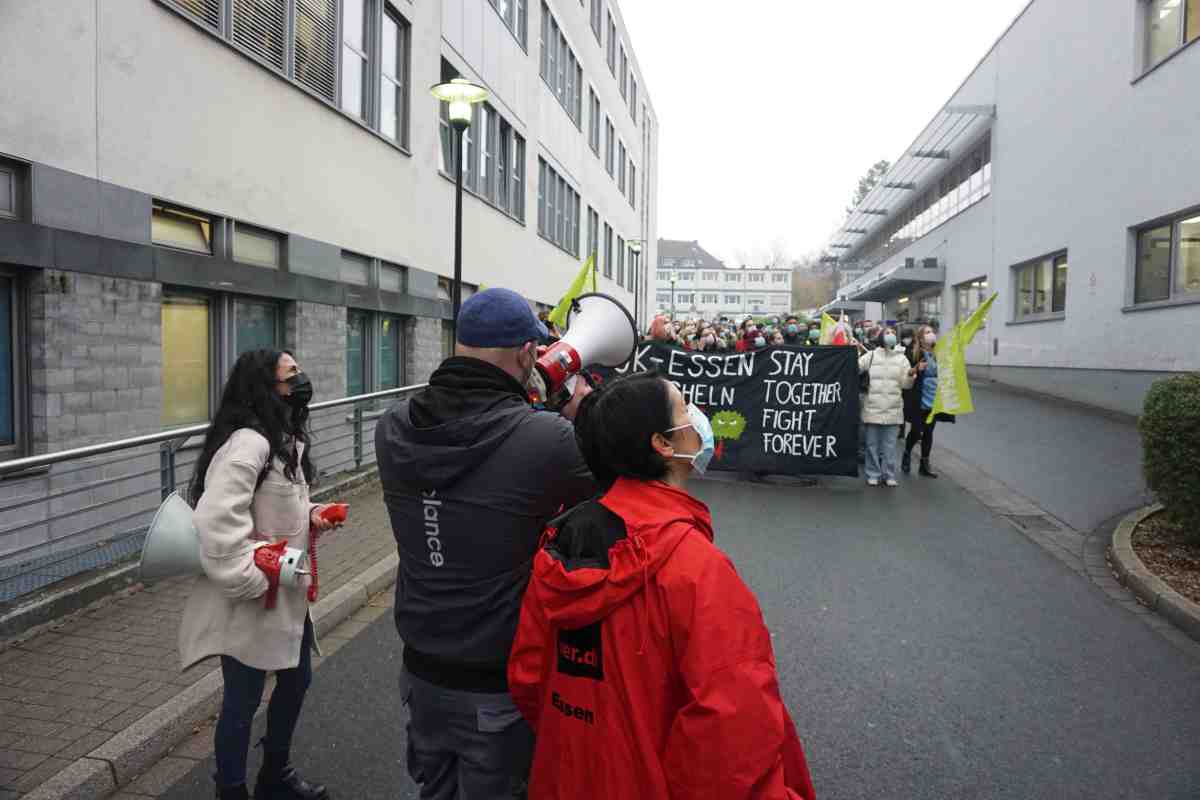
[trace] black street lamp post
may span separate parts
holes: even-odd
[[[431,89],[431,94],[439,100],[449,104],[449,118],[454,131],[454,163],[456,187],[455,198],[454,279],[451,293],[452,299],[452,338],[457,343],[457,322],[461,305],[462,275],[462,218],[463,196],[463,143],[464,133],[471,123],[474,105],[488,99],[487,90],[462,78],[455,78],[448,82],[435,85]]]

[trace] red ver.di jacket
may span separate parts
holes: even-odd
[[[714,546],[711,516],[705,504],[664,483],[619,479],[601,499],[583,504],[549,525],[544,546],[536,556],[509,665],[509,692],[538,735],[528,794],[531,800],[602,798],[749,800],[811,800],[815,796],[801,743],[780,694],[770,636],[757,603],[727,557]]]

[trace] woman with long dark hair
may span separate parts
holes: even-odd
[[[537,734],[528,795],[533,798],[721,798],[725,800],[812,800],[814,793],[802,746],[780,694],[770,635],[754,596],[713,541],[713,521],[707,506],[687,492],[688,479],[704,472],[713,453],[713,433],[706,417],[695,405],[686,405],[678,388],[654,373],[640,373],[607,383],[584,399],[576,419],[576,437],[586,462],[605,492],[552,521],[534,563],[509,664],[508,691]]]
[[[289,762],[291,739],[312,674],[311,652],[316,646],[308,604],[315,599],[309,579],[296,586],[280,585],[278,568],[272,569],[272,556],[285,546],[307,552],[311,530],[322,531],[333,526],[320,516],[326,507],[309,502],[309,484],[316,475],[309,451],[308,408],[313,386],[290,352],[259,350],[244,353],[235,363],[195,467],[189,491],[205,574],[198,578],[182,618],[179,645],[184,670],[209,656],[220,656],[225,692],[215,735],[217,798],[247,799],[246,767],[253,717],[262,697],[267,671],[274,671],[277,679],[268,710],[263,762],[254,792],[255,800],[318,800],[329,797],[325,788],[303,780]]]

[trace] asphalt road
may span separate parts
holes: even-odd
[[[1041,397],[1018,394],[980,382],[971,388],[976,411],[953,425],[941,424],[935,429],[933,461],[936,467],[936,448],[942,443],[993,477],[1005,483],[1079,531],[1090,532],[1106,520],[1148,503],[1141,471],[1141,442],[1135,424],[1090,410]]]
[[[1200,666],[985,508],[951,481],[913,480],[896,490],[867,490],[858,481],[830,480],[815,488],[787,488],[708,480],[693,487],[714,511],[718,539],[759,598],[774,640],[783,691],[807,750],[819,797],[840,800],[966,798],[1193,800],[1200,796],[1200,765],[1194,756],[1200,736]],[[403,769],[403,719],[396,692],[400,645],[386,615],[327,660],[318,672],[297,734],[296,761],[330,786],[338,798],[404,798],[417,796]],[[168,798],[211,798],[207,764],[176,785]]]

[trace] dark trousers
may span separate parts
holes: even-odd
[[[215,756],[218,786],[225,788],[246,784],[247,759],[254,715],[261,701],[267,675],[265,671],[250,667],[229,656],[221,656],[221,664],[224,681],[223,702],[215,733]],[[276,685],[269,703],[267,715],[267,732],[263,742],[265,752],[286,758],[305,695],[312,679],[311,651],[314,637],[311,620],[307,620],[302,638],[299,665],[276,673]]]
[[[406,759],[409,774],[420,787],[419,795],[422,800],[500,800],[504,798],[524,798],[534,749],[533,732],[507,693],[480,693],[446,689],[417,678],[405,670],[401,677],[401,696],[408,710]]]
[[[921,458],[927,460],[930,456],[932,446],[933,434],[937,421],[925,422],[930,409],[922,409],[922,413],[917,420],[913,423],[906,439],[905,452],[910,453],[919,440],[921,444]]]

